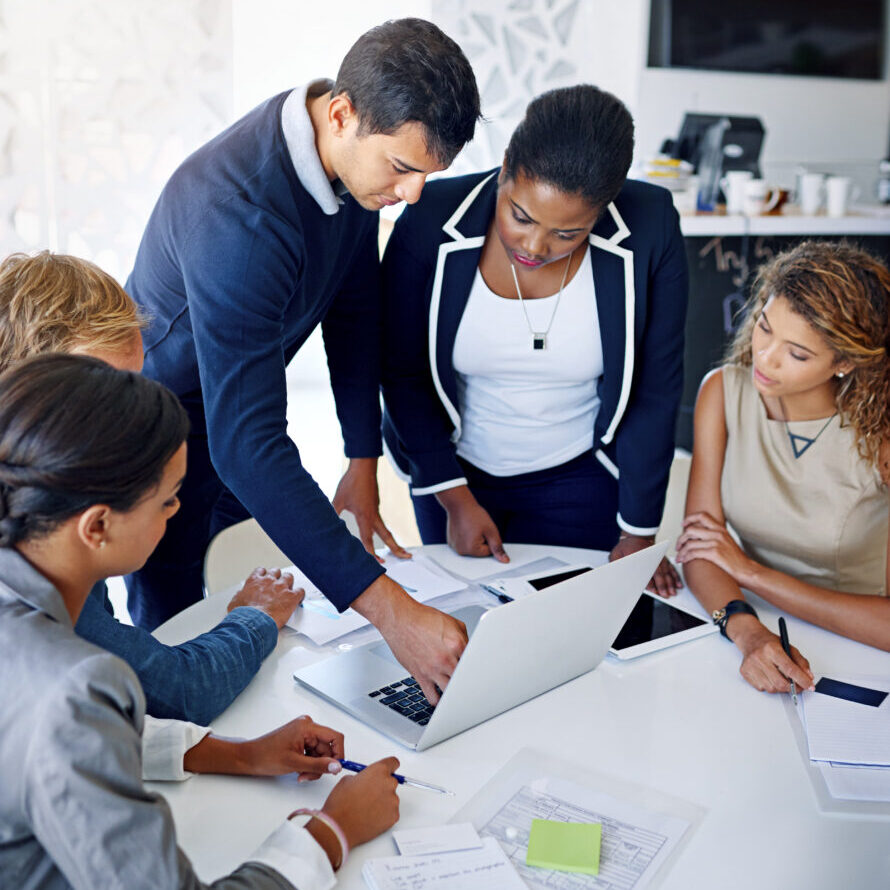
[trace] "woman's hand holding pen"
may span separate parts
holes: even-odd
[[[761,691],[776,693],[789,692],[789,682],[793,681],[800,690],[813,690],[814,676],[810,670],[808,661],[794,646],[790,646],[791,658],[784,652],[780,638],[771,632],[754,616],[740,613],[732,616],[727,625],[727,634],[742,652],[743,657],[740,672],[750,685]]]
[[[368,766],[358,774],[342,777],[333,789],[321,809],[333,818],[343,831],[351,848],[372,839],[388,829],[399,820],[399,810],[398,783],[393,774],[399,768],[399,760],[394,757],[389,757]]]

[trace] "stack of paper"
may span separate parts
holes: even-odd
[[[528,890],[494,838],[480,839],[472,825],[463,825],[393,833],[401,850],[413,849],[426,851],[415,855],[405,855],[366,860],[362,870],[363,879],[371,890]]]
[[[861,677],[839,680],[823,677],[816,685],[816,691],[801,695],[801,715],[808,743],[810,759],[818,765],[831,796],[842,799],[890,801],[890,683],[887,678]]]
[[[294,575],[294,587],[301,587],[307,592],[302,606],[297,608],[286,625],[305,635],[318,645],[324,645],[342,636],[368,624],[368,620],[349,608],[342,614],[327,600],[319,589],[296,567],[292,566],[284,570]],[[403,560],[391,555],[387,556],[383,564],[387,574],[417,600],[423,602],[466,588],[467,584],[450,576],[431,560],[419,554],[410,559]]]

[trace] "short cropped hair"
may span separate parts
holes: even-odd
[[[91,262],[75,257],[42,251],[33,256],[16,252],[0,262],[0,371],[32,355],[50,352],[70,352],[76,349],[92,352],[117,351],[127,347],[135,333],[145,327],[145,320],[133,300],[113,278]]]
[[[427,152],[447,167],[463,146],[473,138],[475,123],[481,117],[479,95],[472,67],[460,47],[434,24],[417,17],[385,22],[363,34],[350,49],[343,60],[337,75],[332,95],[346,94],[357,112],[359,123],[359,134],[391,134],[406,123],[417,122],[423,126]]]
[[[515,179],[520,173],[531,179],[547,183],[568,194],[580,194],[595,208],[602,209],[617,196],[624,183],[632,161],[634,142],[634,126],[632,116],[624,104],[613,95],[591,85],[583,84],[549,91],[535,98],[528,106],[524,118],[513,132],[505,154],[503,173],[508,179]]]

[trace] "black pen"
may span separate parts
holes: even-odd
[[[480,586],[485,590],[493,595],[503,604],[509,603],[514,601],[513,598],[503,593],[496,588],[487,584],[480,582]]]
[[[780,617],[778,622],[779,626],[779,631],[782,648],[788,657],[792,658],[790,645],[786,623],[784,617]],[[793,679],[791,679],[791,692],[794,704],[796,707],[798,703],[796,689]]]

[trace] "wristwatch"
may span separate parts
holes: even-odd
[[[756,612],[750,604],[743,600],[734,600],[729,602],[723,607],[712,612],[712,618],[715,624],[719,627],[721,635],[729,639],[726,628],[729,618],[733,615],[739,613],[746,613],[758,617]]]

